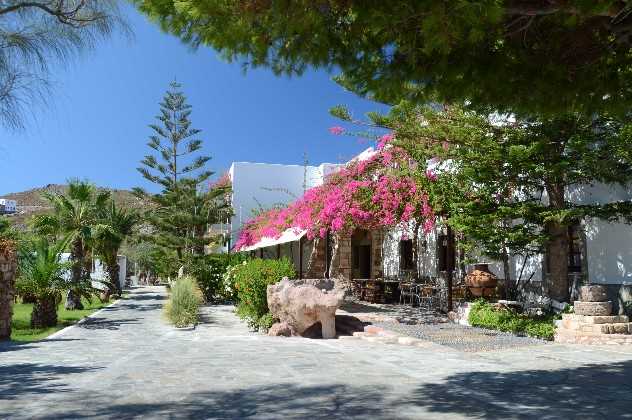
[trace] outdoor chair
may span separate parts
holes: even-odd
[[[417,286],[411,282],[400,282],[399,287],[400,291],[400,295],[399,304],[406,304],[408,299],[408,303],[412,305],[414,304],[415,297],[416,295],[415,290]]]
[[[435,285],[431,284],[420,284],[418,287],[418,297],[420,309],[424,309],[427,311],[434,309],[438,302],[438,291]]]

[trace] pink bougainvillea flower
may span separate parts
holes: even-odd
[[[336,135],[340,135],[344,133],[345,131],[346,130],[342,127],[338,126],[334,126],[329,128],[329,132],[332,134]]]
[[[327,176],[322,185],[307,190],[303,196],[283,209],[274,209],[259,215],[245,224],[237,242],[235,248],[239,250],[255,244],[265,237],[278,238],[286,229],[297,229],[306,230],[307,239],[324,238],[329,231],[346,235],[352,233],[355,228],[374,229],[406,228],[411,219],[423,223],[424,232],[430,232],[434,226],[434,212],[428,202],[428,196],[412,177],[402,174],[397,168],[406,167],[411,157],[398,147],[390,147],[385,150],[381,150],[364,160],[351,162],[338,171]],[[385,144],[392,140],[393,135],[386,135]]]
[[[423,225],[423,232],[427,234],[432,232],[434,228],[434,219],[430,219],[430,218],[426,220]]]
[[[382,150],[384,147],[394,139],[394,134],[390,133],[389,133],[382,136],[378,139],[377,148],[378,150]]]

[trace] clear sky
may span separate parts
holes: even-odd
[[[151,131],[148,127],[160,110],[158,104],[174,77],[181,83],[191,105],[193,126],[203,130],[200,136],[205,145],[204,151],[213,157],[209,165],[216,172],[224,172],[233,161],[251,161],[272,163],[301,164],[305,152],[311,164],[344,161],[369,146],[351,137],[330,135],[328,128],[341,123],[327,113],[333,105],[346,104],[357,117],[369,111],[384,110],[383,106],[359,98],[336,85],[325,71],[312,71],[296,78],[278,77],[266,68],[244,73],[238,63],[230,64],[221,60],[213,50],[205,48],[194,51],[174,37],[162,33],[159,28],[133,9],[127,8],[125,12],[134,33],[133,39],[117,36],[101,43],[95,51],[86,53],[69,65],[53,68],[54,95],[50,106],[31,110],[34,115],[23,132],[8,132],[0,127],[0,194],[19,191],[54,183],[63,183],[70,177],[86,178],[100,186],[115,188],[148,187],[135,168],[149,149],[145,144]]]

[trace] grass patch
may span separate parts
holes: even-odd
[[[554,315],[545,316],[540,318],[531,318],[525,315],[516,313],[503,309],[498,310],[484,300],[480,299],[473,303],[468,319],[470,325],[480,327],[496,330],[521,334],[525,334],[529,336],[548,340],[552,340],[555,332]]]
[[[56,326],[47,328],[35,329],[30,328],[30,320],[33,304],[18,303],[13,305],[12,328],[11,339],[15,341],[26,342],[40,340],[66,327],[74,324],[85,317],[102,308],[109,305],[112,302],[102,303],[96,296],[91,303],[85,299],[81,299],[85,309],[81,310],[77,310],[69,311],[64,308],[65,298],[61,302],[58,307],[58,322]]]

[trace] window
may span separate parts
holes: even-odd
[[[413,241],[410,239],[406,240],[401,240],[399,244],[400,252],[400,270],[410,270],[414,269],[413,248]]]

